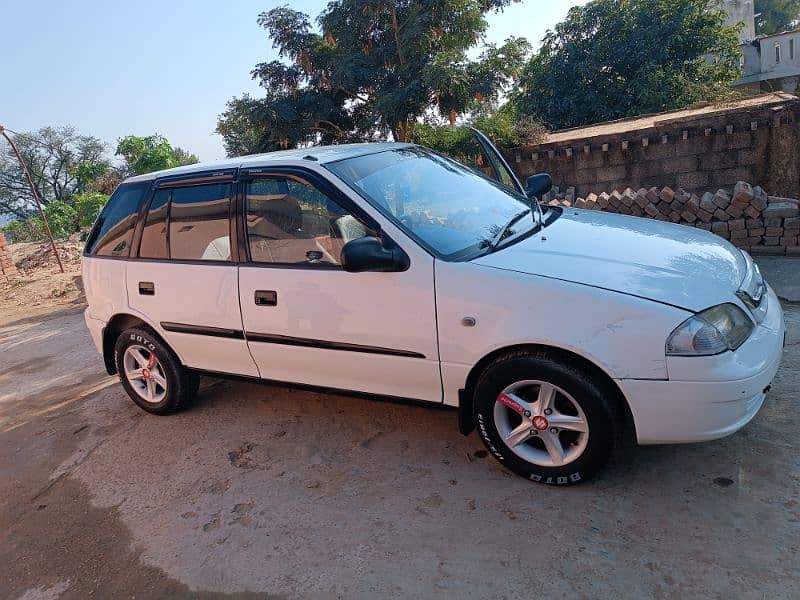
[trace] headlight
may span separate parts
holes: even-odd
[[[712,307],[693,316],[676,328],[669,337],[666,344],[666,354],[674,356],[706,356],[719,354],[728,350],[734,350],[741,346],[750,335],[754,327],[752,320],[736,305],[728,303]]]

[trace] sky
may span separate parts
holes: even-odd
[[[206,0],[138,0],[131,2],[100,0],[30,0],[26,2],[4,1],[1,15],[0,54],[4,59],[0,76],[0,124],[16,131],[31,131],[47,125],[71,125],[108,143],[111,153],[118,139],[126,135],[163,134],[171,143],[197,154],[202,161],[225,157],[221,137],[214,133],[217,119],[229,99],[247,91],[258,98],[260,90],[249,74],[256,63],[276,59],[277,55],[265,33],[255,22],[259,13],[287,3],[249,0],[218,1]],[[526,37],[536,46],[547,31],[564,18],[570,7],[586,2],[569,0],[526,0],[488,17],[487,41],[500,43],[509,36]],[[291,6],[315,17],[328,2],[303,0],[292,2]]]

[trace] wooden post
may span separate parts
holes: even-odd
[[[38,211],[43,223],[61,272],[64,273],[64,268],[61,260],[53,237],[43,210],[34,184],[31,176],[14,142],[5,131],[4,127],[0,124],[0,134],[8,141],[16,155],[27,180],[37,207]]]

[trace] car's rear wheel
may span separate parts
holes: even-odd
[[[163,415],[174,413],[187,405],[196,395],[199,384],[199,377],[184,367],[169,347],[150,331],[140,328],[132,328],[122,332],[118,338],[115,347],[115,360],[121,383],[132,400],[143,409],[154,414]]]
[[[577,367],[557,360],[543,352],[518,352],[498,358],[487,367],[478,380],[475,390],[475,405],[478,430],[487,449],[504,465],[512,471],[533,481],[556,485],[571,485],[588,479],[597,473],[607,461],[613,446],[614,434],[614,417],[604,388],[592,381],[590,375]]]

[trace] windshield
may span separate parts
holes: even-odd
[[[491,248],[494,237],[506,239],[532,228],[532,219],[520,219],[507,228],[508,222],[530,206],[528,199],[458,163],[420,147],[406,147],[329,163],[326,167],[358,191],[377,208],[404,230],[443,259],[454,260],[471,258],[487,248]]]

